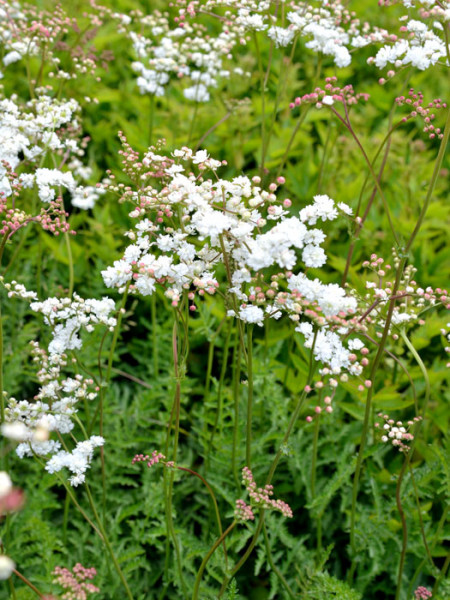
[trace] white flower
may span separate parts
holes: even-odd
[[[319,279],[311,280],[307,278],[303,273],[294,275],[289,279],[288,286],[290,290],[296,290],[310,302],[316,302],[326,316],[332,316],[336,315],[340,312],[353,312],[356,308],[357,303],[355,298],[345,295],[345,290],[336,284],[322,284]]]
[[[24,423],[19,421],[14,422],[4,422],[1,426],[1,432],[3,436],[14,441],[18,441],[21,442],[27,439],[29,434],[28,429]]]
[[[263,325],[264,313],[262,309],[256,306],[250,305],[251,306],[241,307],[239,311],[239,318],[243,321],[250,323],[255,323],[261,326]]]
[[[264,17],[259,14],[248,14],[248,12],[241,9],[238,16],[237,21],[241,25],[251,30],[258,31],[262,31],[267,29],[268,25],[264,23]]]
[[[210,98],[210,95],[205,85],[201,83],[185,89],[184,88],[183,93],[186,99],[191,100],[198,102],[208,102]]]
[[[334,101],[333,97],[329,95],[325,95],[321,100],[320,102],[325,105],[330,106],[334,104]]]
[[[22,55],[18,52],[13,50],[4,56],[3,61],[4,65],[7,66],[13,63],[17,62],[22,59]]]
[[[360,339],[356,338],[348,341],[348,347],[353,350],[359,350],[364,347],[364,344]]]
[[[105,284],[108,287],[120,286],[125,284],[131,279],[132,275],[132,270],[129,264],[124,260],[114,261],[114,266],[110,266],[105,270],[101,271]]]
[[[6,496],[12,489],[12,483],[10,478],[7,472],[3,471],[0,471],[0,499]]]
[[[0,580],[5,580],[9,578],[13,572],[16,566],[14,562],[8,556],[4,555],[0,555]]]
[[[346,204],[342,202],[339,202],[337,205],[338,209],[342,211],[344,214],[349,215],[349,216],[353,214],[353,210]]]
[[[154,292],[155,288],[155,280],[144,274],[139,276],[136,282],[136,287],[140,293],[144,296],[150,295]]]
[[[289,45],[292,41],[295,35],[295,31],[289,28],[285,29],[281,27],[274,26],[268,29],[267,36],[275,42],[276,47],[284,47]]]
[[[321,247],[313,245],[307,245],[303,250],[302,255],[302,259],[306,266],[314,268],[317,268],[325,264],[326,260],[326,256],[324,251]]]
[[[209,156],[206,150],[198,150],[192,159],[193,164],[199,164],[205,162],[209,157]]]

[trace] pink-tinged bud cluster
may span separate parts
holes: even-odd
[[[25,4],[20,7],[20,20],[17,16],[17,6],[12,2],[1,0],[0,5],[4,14],[0,24],[0,36],[5,49],[4,63],[6,66],[19,61],[28,56],[36,56],[45,62],[51,68],[47,73],[49,78],[63,81],[81,76],[85,78],[87,75],[96,76],[96,81],[100,79],[97,75],[98,67],[106,68],[113,55],[111,51],[97,51],[92,42],[96,35],[106,10],[90,2],[92,12],[83,12],[83,22],[79,23],[77,19],[68,15],[60,4],[56,4],[50,12],[40,10],[31,4]],[[39,78],[39,82],[42,86],[42,72],[31,73]],[[37,84],[37,80],[31,80],[33,85]],[[68,66],[68,72],[61,65]]]
[[[165,462],[166,456],[156,450],[155,449],[149,457],[149,455],[137,454],[132,460],[132,464],[140,462],[147,462],[147,467],[151,467],[156,464],[160,462]],[[170,463],[164,463],[168,466],[173,466],[173,463],[169,464]]]
[[[406,122],[411,119],[416,118],[421,118],[424,123],[423,131],[428,134],[430,139],[439,138],[437,139],[442,139],[443,135],[441,128],[434,126],[432,122],[437,117],[433,111],[447,108],[447,104],[440,99],[441,98],[434,99],[425,106],[422,92],[415,92],[412,87],[409,91],[409,97],[401,96],[396,98],[397,105],[402,106],[408,106],[412,111],[406,116],[402,118],[402,122]]]
[[[297,97],[294,101],[290,103],[290,108],[292,109],[305,104],[315,104],[318,109],[324,106],[331,106],[336,102],[342,103],[346,105],[355,105],[361,100],[368,101],[370,95],[366,93],[360,93],[356,94],[351,84],[341,87],[335,85],[338,77],[329,77],[325,79],[325,84],[324,88],[317,87],[314,91],[301,97]]]
[[[288,504],[281,500],[277,500],[270,498],[273,494],[273,486],[268,484],[263,487],[265,488],[258,488],[254,480],[252,472],[248,467],[244,467],[242,471],[242,481],[246,488],[251,500],[251,503],[255,506],[266,509],[271,509],[280,511],[285,517],[292,517],[293,515],[292,511]]]
[[[385,443],[390,443],[401,451],[404,452],[409,450],[409,448],[405,443],[414,440],[414,435],[408,432],[407,428],[412,426],[421,421],[422,417],[415,417],[407,422],[407,427],[404,426],[402,421],[396,421],[390,418],[388,414],[379,413],[378,416],[384,420],[384,424],[382,426],[379,422],[375,422],[374,426],[382,432],[381,441]]]
[[[66,591],[62,597],[66,600],[85,600],[92,594],[100,592],[100,589],[88,581],[93,579],[97,573],[95,568],[85,568],[78,562],[71,571],[69,569],[57,566],[52,573],[56,578],[52,581],[59,584]]]
[[[395,271],[399,265],[400,259],[395,249],[392,249],[393,255],[392,265],[384,264],[384,260],[375,254],[371,255],[370,260],[363,261],[362,266],[373,271],[374,275],[374,281],[366,281],[367,294],[363,297],[368,306],[360,319],[368,326],[376,326],[375,337],[381,337],[382,331],[380,324],[380,310],[392,300],[396,300],[389,333],[395,341],[399,338],[398,327],[406,328],[416,324],[422,325],[426,322],[421,318],[423,312],[429,307],[437,307],[441,304],[446,310],[450,309],[450,298],[447,290],[439,287],[435,288],[429,286],[425,288],[420,287],[414,278],[417,270],[413,265],[408,265],[405,269],[395,295],[393,291],[394,287]]]
[[[236,503],[234,514],[236,521],[243,521],[254,520],[254,514],[251,507],[245,503],[245,501],[238,499]]]
[[[11,236],[21,228],[32,222],[39,223],[43,229],[57,236],[61,233],[69,232],[74,235],[76,231],[70,231],[70,227],[67,221],[68,213],[64,210],[63,199],[60,197],[48,203],[45,208],[41,208],[40,214],[35,216],[28,214],[22,210],[14,207],[10,208],[7,207],[7,200],[4,196],[0,195],[0,217],[2,217],[0,231],[0,235],[6,235]]]
[[[316,418],[323,414],[329,414],[333,413],[333,408],[332,403],[339,383],[337,379],[333,377],[330,377],[330,370],[326,367],[320,370],[321,379],[314,384],[314,388],[318,397],[317,403],[313,408],[313,415],[307,415],[305,419],[307,423],[311,423]],[[310,393],[313,389],[311,386],[305,386],[305,392]],[[341,381],[347,381],[348,377],[345,373],[341,377]],[[356,355],[349,355],[350,360],[356,361]]]
[[[432,592],[423,586],[419,586],[414,592],[415,596],[415,600],[425,600],[429,598],[432,598]]]

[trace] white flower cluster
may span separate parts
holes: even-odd
[[[445,37],[443,32],[450,18],[450,2],[443,1],[437,4],[433,1],[412,2],[405,0],[403,3],[407,9],[419,8],[418,19],[411,19],[411,9],[408,14],[400,17],[400,35],[395,35],[395,42],[389,42],[379,49],[374,57],[369,58],[369,62],[376,65],[380,69],[384,69],[388,64],[397,69],[409,65],[421,70],[425,70],[439,62],[450,66],[447,55]],[[426,17],[430,19],[428,26],[421,18]]]
[[[93,383],[92,379],[87,379],[78,374],[74,377],[65,377],[61,371],[67,366],[67,355],[49,355],[34,341],[32,353],[35,362],[39,364],[38,380],[41,386],[33,402],[9,398],[6,410],[6,421],[2,426],[2,435],[19,443],[15,451],[20,458],[36,455],[48,459],[45,467],[48,472],[52,473],[67,467],[73,474],[70,483],[75,486],[84,481],[84,474],[91,462],[93,448],[104,443],[103,439],[96,436],[85,442],[80,442],[72,453],[62,449],[61,441],[48,439],[51,433],[56,432],[60,435],[70,433],[74,427],[73,419],[77,412],[77,405],[80,400],[92,400],[96,398],[96,392],[90,391]]]
[[[270,13],[271,2],[253,2],[249,0],[242,0],[235,2],[215,0],[209,0],[205,6],[212,8],[218,5],[233,6],[237,12],[234,16],[231,12],[226,15],[235,18],[234,22],[242,27],[246,31],[266,31],[269,38],[279,47],[289,46],[298,35],[306,40],[305,46],[316,52],[332,57],[337,67],[347,67],[351,62],[351,50],[365,46],[376,41],[380,41],[384,39],[385,32],[378,28],[371,28],[368,23],[363,23],[347,10],[345,3],[338,0],[333,2],[314,1],[306,2],[290,2],[286,15],[288,26],[280,26],[276,17]]]
[[[180,296],[183,289],[192,284],[199,289],[217,288],[218,283],[213,270],[216,265],[223,263],[223,251],[233,259],[233,292],[237,293],[242,283],[250,280],[250,273],[276,265],[291,270],[296,262],[295,248],[301,250],[305,264],[310,267],[320,267],[327,259],[320,245],[326,236],[320,229],[308,229],[304,215],[286,218],[287,212],[282,206],[276,204],[276,194],[264,191],[247,177],[240,176],[230,180],[200,180],[194,175],[185,175],[183,164],[176,164],[165,169],[167,184],[152,202],[164,204],[170,212],[181,214],[181,229],[166,228],[146,219],[137,224],[135,231],[128,234],[135,242],[126,249],[123,258],[102,273],[107,287],[122,287],[129,281],[132,290],[148,295],[153,292],[155,283],[166,277],[170,285],[166,294],[173,299]],[[336,218],[338,214],[331,199],[320,195],[310,209],[323,220]],[[182,161],[191,160],[215,171],[221,163],[208,158],[204,150],[193,155],[191,151],[184,149],[173,154]],[[204,243],[200,246],[192,244],[187,239],[194,236]],[[263,234],[261,228],[272,221],[279,221]],[[328,204],[320,203],[324,198],[328,199]],[[131,216],[137,216],[134,210]]]
[[[5,48],[5,53],[2,60],[5,67],[6,67],[21,60],[25,56],[35,56],[39,53],[39,48],[35,41],[32,34],[25,35],[18,39],[12,35],[12,30],[16,24],[28,20],[20,5],[16,0],[11,2],[3,3],[0,7],[0,41]]]
[[[291,270],[297,266],[299,254],[306,267],[317,268],[327,261],[322,245],[326,237],[321,229],[308,227],[318,221],[334,220],[340,212],[351,214],[351,209],[343,203],[337,207],[332,199],[325,195],[315,196],[313,204],[301,210],[298,217],[289,215],[286,209],[291,204],[290,200],[278,201],[275,192],[277,184],[271,184],[268,191],[261,189],[259,177],[238,176],[229,181],[219,178],[216,172],[221,163],[210,158],[205,151],[194,152],[184,148],[174,152],[172,158],[158,156],[151,151],[141,160],[147,170],[156,164],[164,175],[160,192],[150,185],[131,195],[137,206],[129,215],[138,219],[135,228],[127,233],[132,242],[125,250],[123,256],[102,273],[106,285],[123,290],[126,286],[132,294],[151,295],[159,285],[175,307],[186,295],[192,304],[196,297],[219,292],[225,299],[228,316],[259,325],[267,318],[280,318],[284,313],[295,322],[309,309],[316,311],[318,325],[327,329],[329,320],[339,315],[352,314],[356,309],[356,300],[337,285],[324,285],[317,280],[311,281],[303,273],[292,275]],[[328,354],[317,351],[315,356],[332,367],[334,373],[350,366],[349,351],[338,345],[338,333],[326,332],[333,341]],[[288,280],[287,290],[283,291],[278,280],[270,279],[281,268],[283,281]],[[196,175],[184,166],[185,162],[199,165],[200,175]],[[208,168],[213,172],[215,178],[205,179]],[[222,280],[225,265],[226,281]]]
[[[78,443],[72,452],[61,451],[54,455],[46,464],[46,470],[50,473],[55,473],[60,471],[65,467],[73,474],[69,481],[72,486],[77,486],[85,481],[85,474],[92,460],[95,448],[100,447],[104,445],[104,438],[100,436],[91,436],[89,439]]]
[[[80,127],[79,118],[80,107],[76,100],[60,101],[45,95],[41,95],[21,107],[14,96],[9,99],[0,100],[0,163],[4,161],[8,164],[11,170],[16,171],[25,160],[26,162],[26,171],[22,170],[17,179],[24,189],[36,186],[38,195],[42,202],[47,203],[55,199],[56,193],[55,188],[64,188],[69,190],[73,196],[75,205],[81,208],[91,208],[94,201],[94,193],[89,189],[86,195],[86,188],[78,187],[75,178],[84,179],[91,174],[85,171],[78,157],[83,156],[84,152],[72,135],[64,134],[64,128],[70,127],[73,131]],[[48,153],[73,157],[63,172],[57,168],[43,168],[39,166]],[[12,191],[5,166],[0,164],[0,192],[9,197]]]
[[[448,309],[449,307],[447,291],[440,288],[433,289],[433,287],[421,288],[413,278],[417,270],[411,263],[405,269],[403,278],[400,282],[400,286],[396,293],[396,301],[392,314],[390,330],[395,340],[399,335],[394,331],[407,328],[417,324],[422,325],[424,322],[421,317],[430,307],[436,307],[441,304]],[[366,292],[364,299],[369,311],[368,315],[375,320],[381,326],[385,325],[384,317],[386,306],[391,300],[393,296],[392,265],[384,264],[384,260],[373,254],[370,261],[363,262],[363,267],[368,267],[375,273],[376,281],[366,281]],[[398,257],[394,252],[394,266],[398,267]],[[378,331],[377,335],[381,335]]]
[[[39,391],[32,401],[9,398],[6,410],[6,421],[2,426],[2,434],[10,439],[20,442],[16,450],[19,457],[36,455],[47,459],[45,470],[51,473],[57,472],[66,466],[73,475],[69,480],[72,485],[78,485],[84,481],[85,473],[91,462],[94,449],[104,443],[104,439],[96,435],[85,441],[78,442],[76,448],[71,452],[62,447],[61,441],[49,439],[51,432],[57,432],[59,436],[73,432],[79,400],[92,401],[98,394],[92,390],[93,380],[78,374],[72,377],[65,375],[63,371],[68,365],[67,351],[81,349],[82,343],[79,333],[82,327],[91,333],[96,325],[101,324],[111,329],[116,325],[116,319],[110,315],[116,307],[110,298],[84,300],[75,294],[73,299],[65,298],[49,298],[42,302],[36,302],[36,293],[27,291],[23,285],[14,281],[3,285],[8,291],[8,297],[19,297],[28,301],[32,310],[43,315],[45,323],[51,327],[53,336],[47,351],[43,350],[36,341],[32,343],[33,360],[40,367],[37,376],[40,386]]]
[[[82,345],[81,338],[77,335],[83,326],[89,332],[93,331],[95,325],[102,324],[113,330],[116,324],[116,318],[110,316],[115,309],[115,304],[113,300],[107,297],[100,300],[90,299],[84,300],[75,293],[73,299],[67,298],[49,298],[42,302],[32,302],[30,308],[34,311],[44,315],[44,322],[52,328],[53,338],[48,348],[50,355],[59,355],[68,350],[80,349]]]
[[[140,14],[136,18],[140,32],[144,26],[146,34],[133,32],[129,26],[133,21],[123,24],[123,15],[114,15],[121,23],[121,28],[126,30],[138,59],[132,63],[133,70],[138,74],[137,83],[141,93],[161,96],[165,95],[165,88],[172,78],[188,82],[183,91],[185,98],[197,102],[207,102],[210,98],[210,89],[217,87],[220,79],[230,77],[230,72],[224,66],[224,59],[231,57],[230,52],[239,40],[236,28],[224,24],[218,34],[211,34],[206,28],[196,21],[182,20],[174,28],[170,27],[169,17],[156,11],[147,17]]]
[[[350,340],[345,348],[340,336],[349,333],[349,328],[344,326],[339,328],[337,333],[329,329],[328,325],[324,325],[315,333],[313,326],[310,322],[302,322],[295,329],[305,337],[305,347],[312,348],[316,360],[328,365],[334,375],[344,370],[348,370],[351,374],[356,376],[361,374],[362,368],[360,364],[352,359],[352,350],[363,346],[362,342],[357,339]],[[291,276],[288,282],[289,289],[297,291],[301,296],[310,302],[319,306],[325,316],[332,317],[342,313],[353,314],[357,308],[357,302],[355,298],[346,295],[344,290],[338,284],[323,284],[317,278],[313,281],[309,279],[303,274]]]
[[[66,150],[70,148],[69,141],[65,143],[54,131],[62,126],[75,120],[74,114],[80,109],[75,99],[64,102],[53,100],[46,96],[42,96],[26,104],[26,109],[22,109],[14,100],[14,98],[0,100],[0,161],[6,161],[14,171],[21,161],[20,154],[29,161],[33,161],[45,155],[47,151]],[[7,195],[11,194],[11,188],[8,180],[5,176],[6,172],[5,168],[0,164],[0,191]]]
[[[352,351],[343,344],[340,335],[348,333],[348,328],[339,329],[339,334],[324,327],[320,329],[315,333],[312,324],[307,322],[302,322],[296,327],[296,331],[302,334],[305,338],[305,348],[313,348],[313,353],[316,360],[329,366],[332,374],[338,374],[345,370],[355,376],[359,376],[362,372],[363,368],[359,362],[351,360]]]
[[[422,420],[422,417],[415,417],[407,422],[407,427],[404,426],[402,421],[396,421],[390,418],[388,414],[379,413],[377,416],[383,418],[384,422],[382,426],[383,435],[381,437],[381,441],[385,443],[390,443],[400,451],[403,452],[408,452],[409,448],[407,442],[414,440],[414,435],[407,430]],[[381,423],[375,422],[374,424],[377,429],[381,428]]]
[[[290,290],[298,292],[311,303],[317,303],[326,316],[334,316],[341,312],[348,313],[352,313],[356,311],[357,307],[357,302],[355,298],[351,296],[347,296],[343,288],[336,284],[323,284],[317,279],[311,280],[301,273],[300,274],[291,276],[288,281],[288,286]]]

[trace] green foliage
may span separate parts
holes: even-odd
[[[430,374],[431,396],[408,468],[401,476],[405,455],[382,443],[373,423],[379,410],[405,421],[422,412],[426,391],[422,369],[401,340],[389,339],[378,373],[357,501],[354,553],[349,546],[354,478],[367,398],[352,381],[340,383],[333,402],[334,413],[321,415],[315,447],[315,422],[307,423],[319,396],[307,396],[286,445],[283,439],[310,371],[310,351],[288,323],[275,321],[254,333],[254,400],[252,430],[252,472],[262,486],[280,447],[283,451],[273,478],[275,496],[289,503],[295,516],[289,520],[272,511],[263,514],[268,536],[259,535],[249,559],[237,573],[232,571],[251,543],[262,515],[255,510],[256,521],[238,524],[226,539],[227,556],[220,545],[205,567],[199,598],[215,600],[222,586],[226,600],[299,598],[303,600],[389,600],[395,597],[405,525],[408,538],[399,600],[412,600],[417,585],[436,586],[433,600],[450,598],[450,585],[446,577],[449,536],[446,528],[450,487],[449,382],[440,332],[449,320],[435,309],[429,309],[424,326],[413,326],[408,335]],[[114,552],[136,600],[157,600],[190,597],[203,558],[219,537],[214,504],[202,480],[189,472],[131,463],[134,454],[162,450],[173,437],[172,409],[176,390],[172,343],[174,319],[169,300],[158,292],[155,305],[148,299],[128,299],[104,403],[106,495],[98,455],[87,477]],[[209,483],[217,501],[224,531],[232,522],[236,499],[247,498],[240,476],[246,461],[248,367],[239,349],[239,327],[223,325],[223,305],[206,298],[188,324],[189,343],[181,379],[180,430],[177,464],[195,471]],[[56,475],[45,473],[37,462],[19,460],[7,443],[3,443],[2,466],[27,496],[24,508],[0,522],[1,541],[19,569],[43,594],[60,593],[51,576],[56,565],[72,567],[78,562],[97,570],[95,600],[125,598],[123,587],[103,542],[80,512],[96,521],[85,487],[73,488],[77,508]],[[348,131],[325,111],[310,110],[286,157],[284,191],[297,212],[318,192],[365,208],[374,189],[364,160]],[[149,145],[150,97],[139,94],[130,65],[134,57],[129,42],[107,21],[92,42],[99,50],[114,50],[115,56],[93,92],[99,103],[84,104],[83,135],[91,137],[86,156],[98,181],[109,168],[122,181],[118,131],[124,131],[130,144],[142,153]],[[255,55],[241,49],[242,67],[252,72],[250,79],[236,77],[216,92],[210,104],[200,106],[194,122],[192,146],[201,141],[212,157],[227,161],[223,177],[260,173],[262,105]],[[395,130],[380,183],[403,243],[414,229],[434,168],[438,144],[425,138],[417,121]],[[99,272],[118,258],[125,244],[123,233],[130,227],[129,208],[107,193],[90,212],[70,208],[70,224],[79,233],[71,241],[76,291],[83,297],[101,298],[107,293]],[[6,242],[1,275],[36,290],[40,299],[68,294],[70,260],[64,238],[52,237],[32,223]],[[341,80],[371,94],[370,105],[352,107],[352,125],[372,160],[383,141],[393,100],[407,84],[424,90],[429,97],[450,98],[448,79],[402,72],[385,87],[378,86],[376,73],[362,61],[355,75],[352,66],[340,73]],[[3,335],[3,387],[8,397],[31,398],[40,390],[29,350],[29,341],[49,342],[50,332],[22,300],[11,299],[0,289]],[[312,90],[318,56],[298,47],[286,77],[284,100],[276,107],[275,97],[284,81],[286,58],[275,51],[267,83],[266,119],[274,118],[266,163],[272,182],[281,164],[296,122],[288,102]],[[365,289],[359,265],[375,252],[389,260],[393,241],[384,207],[377,195],[364,228],[357,238],[346,225],[325,226],[328,261],[321,274],[324,281],[338,283],[344,272],[350,243],[355,243],[347,282],[362,295]],[[411,251],[411,262],[418,268],[414,278],[424,286],[445,287],[443,277],[450,264],[446,215],[449,192],[447,155],[423,226]],[[155,99],[154,136],[165,137],[169,151],[186,144],[195,111],[174,85],[165,97]],[[113,334],[87,334],[75,372],[105,372]],[[169,9],[167,2],[104,1],[117,11]],[[0,599],[30,600],[36,595],[14,575],[15,596],[2,581]],[[99,435],[98,399],[79,408],[80,422],[92,424],[94,433]],[[90,92],[88,80],[65,86],[65,96],[81,99]],[[19,65],[12,81],[17,92],[27,97],[26,72]],[[375,2],[356,2],[359,14],[378,15]],[[173,476],[173,532],[169,531],[167,511]],[[88,3],[65,1],[61,4],[82,14]],[[331,76],[335,70],[331,59],[325,58],[321,76]],[[267,39],[261,51],[266,65],[271,51]],[[55,8],[51,0],[35,4]],[[181,558],[181,576],[175,547]]]

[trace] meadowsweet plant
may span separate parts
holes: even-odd
[[[95,599],[297,598],[355,600],[444,600],[449,596],[447,538],[449,474],[448,411],[449,293],[448,227],[450,7],[444,0],[371,2],[256,0],[54,1],[0,0],[0,589],[0,598]]]

